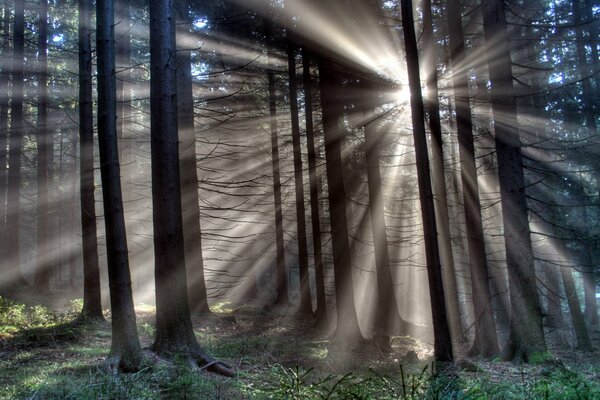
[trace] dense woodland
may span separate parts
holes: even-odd
[[[61,320],[61,329],[108,329],[110,333],[101,362],[110,373],[126,375],[146,370],[149,356],[172,361],[182,356],[190,369],[241,380],[246,368],[231,355],[209,352],[197,328],[207,322],[241,324],[243,312],[249,322],[263,318],[326,340],[329,353],[362,353],[363,364],[394,358],[398,338],[414,338],[442,374],[456,374],[462,362],[563,363],[553,349],[591,355],[599,344],[597,284],[600,274],[600,111],[600,3],[596,0],[418,0],[244,0],[201,1],[189,0],[1,0],[0,17],[0,352],[12,357],[25,350],[15,343],[28,331],[8,318],[14,307],[43,305],[59,313],[70,299],[84,299],[70,320]],[[151,310],[149,344],[140,329],[141,308]],[[3,375],[7,389],[23,383]]]

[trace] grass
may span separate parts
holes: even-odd
[[[196,319],[194,323],[199,341],[209,353],[235,366],[240,371],[234,379],[190,370],[184,360],[164,361],[151,358],[143,369],[135,373],[115,375],[105,369],[103,363],[110,346],[110,325],[101,324],[73,329],[64,323],[75,317],[79,305],[76,301],[62,313],[54,313],[40,306],[29,307],[0,297],[0,399],[268,399],[478,399],[600,399],[600,367],[591,363],[577,368],[543,364],[520,367],[500,362],[478,363],[479,372],[471,373],[460,371],[455,374],[436,374],[431,364],[403,365],[399,353],[387,358],[374,359],[372,350],[344,355],[321,336],[306,334],[304,322],[283,317],[279,319],[250,312],[236,313],[236,321],[223,315],[231,316],[232,308],[228,305],[222,305],[215,316]],[[148,307],[138,313],[139,332],[143,346],[151,344],[154,333],[152,309]],[[415,349],[405,348],[416,341],[403,340],[403,347],[395,350],[400,353]],[[553,354],[544,354],[545,360]]]

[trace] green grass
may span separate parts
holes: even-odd
[[[521,368],[498,362],[490,363],[478,373],[459,372],[455,377],[432,373],[432,366],[421,367],[402,365],[393,359],[377,360],[354,354],[352,363],[335,364],[335,360],[342,359],[324,338],[300,336],[284,329],[267,330],[260,326],[255,326],[251,315],[232,323],[217,317],[211,317],[199,324],[195,332],[200,342],[210,354],[238,368],[240,373],[234,378],[226,378],[204,372],[192,371],[184,360],[151,360],[140,372],[125,374],[112,374],[102,364],[110,348],[110,325],[98,324],[75,329],[64,324],[77,314],[77,304],[60,315],[41,307],[29,307],[0,298],[0,399],[242,399],[380,399],[384,400],[449,399],[491,400],[496,399],[564,399],[569,400],[600,399],[600,366],[588,365],[576,370],[549,364]],[[153,315],[143,311],[138,321],[142,343],[150,344],[154,334]],[[507,372],[505,377],[496,370],[501,367]]]

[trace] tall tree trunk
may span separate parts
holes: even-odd
[[[380,132],[378,125],[379,120],[375,114],[375,109],[377,105],[376,99],[378,95],[375,85],[369,81],[372,77],[364,77],[361,87],[363,95],[366,100],[362,111],[365,118],[364,134],[365,138],[365,155],[367,167],[367,181],[372,233],[375,255],[375,261],[377,285],[376,304],[374,328],[374,339],[385,349],[389,349],[389,342],[391,329],[396,322],[403,321],[399,313],[394,291],[388,246],[387,227],[385,220],[385,210],[380,170]],[[401,326],[402,331],[407,327]]]
[[[38,33],[39,37],[38,43],[37,100],[37,128],[36,132],[37,146],[37,247],[34,286],[37,293],[49,294],[50,275],[52,263],[49,239],[49,195],[48,191],[49,181],[49,173],[48,169],[49,159],[49,142],[48,138],[50,134],[47,123],[48,119],[48,89],[47,85],[48,77],[47,70],[48,6],[47,0],[41,0],[40,4]]]
[[[92,69],[91,28],[91,20],[92,0],[79,0],[79,127],[80,149],[80,195],[83,261],[83,308],[81,314],[81,319],[104,319],[102,312],[100,276],[98,254],[97,233],[95,203],[93,131]]]
[[[491,357],[498,353],[498,342],[490,289],[488,267],[485,249],[485,242],[483,229],[476,167],[472,120],[469,98],[468,81],[461,13],[462,5],[460,0],[448,0],[448,24],[450,55],[450,62],[452,70],[452,80],[454,92],[461,171],[468,251],[471,276],[472,296],[475,315],[475,340],[470,354],[479,354],[484,357]]]
[[[483,18],[491,86],[491,96],[502,210],[511,306],[510,319],[510,334],[509,341],[504,351],[504,358],[528,361],[532,355],[543,353],[547,349],[543,330],[541,309],[537,292],[526,200],[520,138],[516,112],[516,103],[512,80],[512,65],[510,55],[510,41],[506,31],[505,4],[504,0],[484,0],[482,4],[483,8]]]
[[[194,111],[193,88],[191,66],[191,51],[187,49],[178,49],[177,54],[177,106],[178,128],[180,142],[179,147],[180,159],[182,216],[185,256],[188,278],[188,292],[191,312],[209,313],[210,309],[208,305],[207,291],[204,273],[204,266],[202,250],[202,236],[200,224],[200,211],[199,207],[195,133],[194,128]],[[188,32],[191,23],[187,8],[177,3],[177,16],[181,30]]]
[[[448,212],[448,202],[445,181],[445,173],[438,87],[437,64],[435,51],[437,47],[433,30],[433,22],[431,0],[424,0],[422,4],[423,14],[423,34],[422,39],[424,44],[423,51],[428,96],[425,104],[429,120],[431,136],[431,163],[434,194],[437,201],[434,201],[438,231],[438,240],[442,265],[442,273],[448,318],[451,335],[454,340],[462,342],[466,341],[461,321],[459,302],[450,228],[450,224]]]
[[[125,371],[137,370],[141,364],[142,356],[136,325],[136,318],[131,287],[127,242],[122,199],[117,139],[116,112],[116,92],[114,38],[114,0],[107,0],[96,4],[98,79],[98,123],[100,162],[100,169],[102,181],[108,267],[112,322],[111,366]]]
[[[193,331],[189,308],[184,248],[179,160],[176,67],[175,13],[173,0],[151,0],[149,8],[150,21],[151,75],[150,97],[151,101],[151,142],[152,190],[155,267],[156,297],[156,337],[152,349],[160,354],[184,353],[195,361],[207,366],[209,370],[231,376],[234,372],[223,363],[217,362],[210,357],[200,348]]]
[[[588,332],[585,322],[584,316],[581,310],[580,304],[576,289],[571,266],[564,265],[560,267],[561,269],[561,274],[573,326],[576,334],[577,342],[577,349],[584,351],[592,351],[593,347]]]
[[[273,177],[274,198],[275,220],[276,250],[276,276],[275,280],[276,286],[276,297],[274,303],[276,305],[285,305],[289,302],[288,291],[288,280],[285,262],[285,253],[283,227],[282,204],[281,193],[280,170],[278,140],[278,129],[277,124],[275,71],[269,67],[267,72],[268,82],[270,123],[271,143],[271,150]],[[267,31],[268,35],[272,35],[270,22],[266,22],[269,24]]]
[[[8,127],[8,119],[9,101],[8,84],[10,77],[10,72],[11,68],[10,61],[10,7],[7,1],[4,6],[3,10],[2,31],[3,35],[2,44],[2,54],[0,58],[0,258],[6,259],[6,252],[8,248],[7,241],[6,217],[7,215],[6,203],[7,195],[7,177],[8,173],[7,164],[8,156],[7,149],[9,128]]]
[[[598,60],[593,58],[588,62],[586,48],[586,44],[590,44],[592,49],[592,54],[598,56],[597,47],[595,41],[598,37],[592,36],[595,32],[593,13],[588,13],[587,18],[589,18],[588,27],[588,32],[591,43],[586,43],[584,32],[583,19],[582,12],[586,6],[583,0],[575,0],[572,5],[575,27],[576,25],[577,51],[579,77],[582,81],[582,96],[581,101],[585,126],[590,131],[586,136],[596,134],[597,128],[595,107],[594,91],[592,84],[593,78],[591,78],[594,64],[598,64]],[[583,265],[584,294],[585,302],[585,314],[586,320],[593,324],[598,323],[598,310],[596,296],[595,274],[592,259],[592,245],[591,241],[583,240],[583,247],[589,247],[586,252],[586,256],[582,257]],[[600,164],[596,162],[596,166],[594,174],[597,184],[600,184]]]
[[[355,344],[362,341],[362,337],[359,327],[355,304],[350,251],[346,210],[346,196],[344,184],[345,163],[342,157],[342,144],[345,139],[343,95],[340,82],[337,80],[333,62],[323,56],[319,56],[319,70],[321,101],[325,146],[330,219],[332,240],[333,254],[337,321],[336,336],[340,341]]]
[[[312,233],[314,258],[316,289],[316,326],[325,326],[327,322],[327,317],[323,263],[319,200],[320,193],[317,170],[316,153],[314,135],[312,92],[313,86],[311,73],[310,69],[311,65],[311,56],[307,49],[303,47],[302,51],[303,73],[303,86],[305,102],[305,124],[306,128],[309,174],[310,198]]]
[[[299,273],[300,291],[300,302],[298,312],[301,315],[312,314],[312,308],[309,284],[308,261],[308,254],[306,232],[306,224],[304,194],[304,187],[300,131],[298,113],[297,90],[297,77],[295,55],[295,46],[289,37],[288,40],[288,71],[290,104],[292,137],[294,172],[297,233]]]
[[[437,237],[437,230],[426,139],[423,98],[420,84],[419,61],[416,37],[414,29],[412,0],[401,0],[401,6],[402,24],[404,37],[409,85],[411,96],[411,113],[417,168],[419,193],[423,226],[430,298],[431,302],[434,337],[434,355],[438,361],[451,361],[453,357],[451,340],[447,317],[440,259]]]
[[[6,229],[12,232],[11,239],[11,244],[8,248],[6,262],[9,267],[6,281],[19,285],[28,284],[21,272],[20,239],[20,216],[21,206],[20,202],[21,190],[21,157],[24,131],[23,108],[24,91],[23,87],[24,83],[24,1],[15,1],[15,7],[13,37],[12,71],[11,104],[11,122],[9,142],[9,164],[7,188],[7,206]]]

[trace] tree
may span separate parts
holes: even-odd
[[[41,0],[39,14],[38,66],[37,77],[37,107],[38,111],[36,136],[37,142],[37,241],[36,268],[34,282],[35,290],[40,293],[49,294],[49,286],[51,267],[51,256],[49,239],[48,235],[49,231],[48,221],[49,217],[49,195],[48,191],[49,181],[49,151],[51,150],[49,137],[51,134],[48,128],[48,64],[47,60],[48,40],[48,0]]]
[[[352,278],[352,267],[348,234],[348,226],[346,212],[346,193],[343,179],[345,171],[341,148],[345,137],[343,99],[342,87],[334,69],[335,63],[321,54],[318,59],[323,127],[325,140],[326,168],[328,187],[329,207],[333,253],[337,321],[336,335],[339,340],[352,346],[363,341],[358,322],[356,311]]]
[[[188,287],[190,307],[191,312],[210,313],[204,271],[204,263],[202,251],[202,234],[200,224],[200,211],[199,207],[195,133],[194,128],[194,108],[191,63],[191,53],[189,49],[182,48],[177,50],[177,106],[178,128],[180,140],[179,150],[180,156],[182,216],[185,258],[189,278]],[[184,5],[184,1],[178,1],[177,6],[177,19],[182,29],[187,29],[191,24],[188,9]]]
[[[298,312],[301,315],[312,314],[311,296],[309,288],[308,259],[308,254],[306,232],[306,222],[304,200],[304,189],[301,146],[300,139],[300,131],[298,113],[297,88],[297,79],[295,46],[288,35],[288,45],[287,49],[288,63],[289,92],[292,132],[293,157],[296,204],[297,239],[298,245],[299,280],[300,282],[300,304]]]
[[[182,353],[194,364],[201,363],[209,370],[231,377],[235,372],[224,363],[216,361],[203,351],[195,338],[191,321],[188,300],[181,203],[177,106],[175,18],[174,3],[170,0],[151,0],[149,8],[150,23],[151,73],[151,136],[152,192],[155,266],[156,302],[156,336],[152,349],[162,355]]]
[[[319,190],[316,160],[316,152],[314,138],[313,109],[313,96],[312,92],[313,86],[310,68],[311,55],[304,46],[302,50],[303,74],[303,86],[305,102],[305,120],[309,169],[309,178],[312,234],[314,257],[316,289],[316,322],[317,326],[325,326],[327,322],[327,316],[323,264],[321,230],[320,223]]]
[[[448,4],[447,20],[449,37],[450,57],[454,95],[462,181],[468,252],[471,276],[472,298],[475,314],[475,340],[470,354],[480,354],[484,357],[491,357],[498,352],[498,344],[489,283],[489,277],[481,212],[473,135],[473,128],[470,104],[464,40],[461,15],[462,7],[460,0],[450,0]]]
[[[429,119],[429,125],[431,137],[431,163],[434,194],[437,201],[434,202],[436,214],[436,219],[438,230],[438,242],[439,246],[445,297],[449,325],[452,338],[456,341],[465,341],[460,312],[454,260],[452,249],[452,239],[450,233],[450,222],[448,210],[448,202],[445,181],[445,172],[438,86],[437,63],[435,52],[436,44],[433,28],[433,20],[431,0],[424,0],[422,4],[423,14],[423,54],[428,95],[424,105]]]
[[[502,354],[505,359],[514,359],[528,361],[532,355],[540,354],[546,351],[546,344],[542,324],[542,316],[537,291],[525,192],[525,185],[515,98],[513,84],[512,65],[510,55],[510,42],[506,27],[505,4],[504,0],[484,0],[482,4],[484,29],[487,51],[487,61],[491,86],[490,93],[491,97],[500,188],[510,295],[510,339]]]
[[[84,278],[83,287],[83,307],[81,312],[80,319],[90,319],[103,320],[101,297],[100,275],[98,261],[98,251],[96,217],[94,191],[93,109],[92,94],[92,60],[91,37],[91,15],[92,5],[91,0],[79,0],[79,119],[80,161],[79,165],[80,171],[80,196]]]
[[[437,239],[437,231],[429,165],[424,119],[424,108],[420,82],[419,61],[415,31],[414,32],[412,1],[408,0],[401,0],[402,23],[406,55],[407,69],[409,80],[412,125],[416,157],[419,193],[423,226],[430,298],[431,302],[434,336],[434,355],[440,361],[449,361],[453,360],[451,339],[447,319],[439,251]]]
[[[7,229],[15,230],[16,234],[12,235],[12,244],[8,248],[7,257],[9,268],[9,281],[21,285],[28,284],[21,272],[20,237],[20,212],[21,206],[20,202],[21,190],[21,156],[24,132],[23,107],[24,91],[23,87],[24,77],[24,29],[25,25],[24,12],[24,1],[15,1],[13,36],[12,71],[11,104],[11,118],[9,142],[9,164],[7,188],[7,206],[6,225]]]
[[[111,300],[112,338],[109,362],[112,368],[127,371],[137,370],[141,364],[142,356],[136,325],[136,319],[131,287],[127,241],[122,200],[117,140],[116,113],[116,93],[114,35],[114,0],[109,0],[96,3],[98,79],[98,124],[100,164],[102,183],[110,295]]]
[[[285,254],[283,230],[282,202],[281,195],[280,166],[278,140],[277,113],[277,100],[276,95],[275,72],[272,68],[267,69],[268,86],[269,108],[269,120],[271,139],[271,154],[273,177],[274,209],[275,213],[276,258],[276,276],[275,281],[277,294],[274,303],[276,305],[283,305],[289,303],[288,292],[288,280],[285,262]],[[267,20],[266,27],[267,36],[271,38],[269,44],[269,59],[271,57],[273,42],[273,35],[271,23]]]

